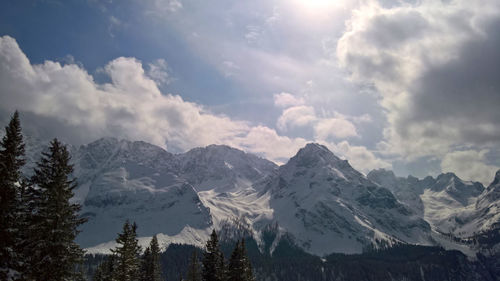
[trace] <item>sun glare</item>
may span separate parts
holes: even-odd
[[[308,7],[311,9],[321,9],[328,8],[334,6],[337,1],[333,0],[301,0],[299,1],[303,3],[303,5]]]
[[[293,2],[296,9],[301,13],[309,17],[317,17],[321,18],[328,15],[331,11],[341,6],[341,0],[294,0]]]

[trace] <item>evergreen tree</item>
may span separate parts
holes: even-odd
[[[228,281],[243,281],[242,275],[243,271],[242,256],[242,254],[240,246],[240,242],[238,240],[229,260],[228,269]]]
[[[223,254],[222,251],[219,251],[218,267],[220,271],[219,278],[223,281],[227,281],[227,274],[228,272],[227,267],[225,263],[225,259]]]
[[[228,281],[253,281],[254,279],[252,270],[250,262],[246,254],[245,243],[243,238],[242,240],[237,242],[235,247],[230,258],[228,268]]]
[[[198,251],[194,250],[191,257],[190,262],[186,276],[186,281],[200,281],[202,280],[200,264],[199,263],[197,252]]]
[[[242,258],[243,270],[243,280],[248,281],[254,281],[255,279],[254,275],[253,274],[252,266],[247,254],[246,249],[245,240],[243,239],[242,238],[240,246],[242,248],[240,249]]]
[[[69,164],[70,158],[67,148],[56,139],[51,142],[47,152],[43,152],[41,160],[37,163],[32,180],[32,185],[27,190],[27,202],[30,206],[29,231],[30,239],[25,248],[30,249],[30,257],[27,261],[30,279],[35,280],[73,280],[81,278],[81,273],[75,270],[77,265],[82,263],[84,251],[73,241],[79,232],[77,228],[87,220],[78,217],[80,206],[69,201],[73,196],[73,191],[76,186],[75,180],[69,178],[73,170],[73,166]]]
[[[150,280],[148,279],[150,274],[149,274],[151,258],[151,251],[149,246],[145,249],[141,262],[141,271],[140,275],[141,277],[141,281]]]
[[[127,219],[123,227],[123,232],[118,235],[116,242],[121,245],[112,251],[116,256],[116,266],[113,275],[113,281],[135,281],[139,280],[141,267],[140,260],[141,247],[138,245],[137,234],[136,235],[137,226],[135,223],[131,224]]]
[[[18,233],[21,242],[18,246],[18,252],[22,257],[22,262],[20,268],[21,276],[21,280],[28,279],[32,276],[36,276],[38,268],[36,266],[38,262],[43,258],[43,251],[41,241],[47,238],[47,234],[40,231],[43,226],[43,219],[40,211],[43,200],[43,195],[42,190],[33,184],[32,181],[22,181],[21,185],[20,201],[19,210],[20,215],[18,223],[20,232]]]
[[[28,194],[27,190],[32,187],[27,179],[23,177],[20,182],[19,191],[17,195],[17,222],[16,220],[17,228],[16,226],[17,232],[16,239],[17,241],[16,246],[17,260],[18,258],[17,266],[18,276],[17,280],[25,280],[28,275],[29,264],[28,260],[31,255],[31,248],[28,246],[33,243],[30,241],[34,238],[30,234],[30,229],[31,211],[30,206],[34,205],[28,198]]]
[[[203,264],[202,277],[204,281],[224,281],[226,276],[225,271],[224,258],[222,252],[220,251],[218,239],[214,229],[209,240],[206,245],[206,251],[203,258]]]
[[[111,255],[97,267],[93,277],[93,281],[112,281],[113,276],[114,272],[116,257],[115,255]]]
[[[162,276],[162,272],[160,262],[160,250],[158,242],[156,235],[152,237],[149,247],[147,247],[143,256],[141,274],[141,281],[157,281],[161,280]]]
[[[18,205],[19,207],[18,191],[21,178],[20,168],[25,164],[24,155],[24,146],[19,117],[17,110],[13,115],[8,125],[5,129],[5,134],[0,143],[0,280],[5,280],[15,277],[11,275],[19,268],[20,255],[16,255],[18,245],[20,242],[17,235],[18,231]]]

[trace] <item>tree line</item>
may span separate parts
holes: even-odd
[[[156,281],[165,280],[161,269],[160,258],[161,250],[156,236],[153,237],[149,245],[141,256],[141,248],[138,244],[137,233],[137,224],[126,221],[121,232],[116,239],[118,246],[110,251],[113,253],[98,265],[93,277],[93,281]],[[179,272],[179,281],[255,281],[251,264],[246,253],[245,244],[244,239],[237,241],[230,258],[226,263],[224,256],[220,248],[217,234],[214,229],[207,242],[201,262],[195,249],[192,253],[188,268],[185,273]]]
[[[67,147],[57,139],[53,139],[36,164],[31,176],[23,174],[22,169],[26,162],[25,155],[25,146],[22,135],[19,114],[16,110],[5,129],[5,133],[0,142],[0,280],[30,280],[41,281],[86,280],[83,272],[84,250],[74,241],[79,232],[78,227],[87,221],[78,215],[81,208],[79,204],[70,202],[76,185],[76,179],[72,177],[73,167],[70,163],[70,155]],[[107,259],[99,265],[92,280],[101,281],[154,281],[163,280],[160,263],[160,248],[155,235],[144,252],[138,244],[136,224],[126,221],[121,232],[116,239],[118,245]],[[201,263],[195,250],[192,256],[188,271],[179,273],[179,280],[206,281],[247,281],[254,280],[252,268],[246,253],[244,240],[238,241],[227,264],[221,251],[217,235],[214,229],[207,244]]]

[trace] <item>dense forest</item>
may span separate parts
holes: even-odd
[[[487,257],[480,255],[473,261],[458,251],[448,251],[438,247],[429,247],[403,244],[388,248],[369,251],[357,255],[334,254],[322,258],[306,253],[287,239],[282,240],[271,255],[262,252],[254,239],[248,237],[245,241],[246,251],[251,262],[256,280],[316,280],[320,281],[339,280],[416,280],[497,280],[500,275],[500,255],[496,255]],[[171,244],[160,256],[160,264],[166,280],[183,280],[192,264],[193,252],[199,256],[203,255],[203,250],[190,245]],[[97,266],[107,257],[103,255],[88,255],[85,267],[87,274],[91,277]],[[221,250],[225,256],[230,256],[233,243],[228,241],[221,241]],[[190,280],[205,280],[203,279],[186,279]]]

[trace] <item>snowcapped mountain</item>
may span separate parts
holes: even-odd
[[[280,167],[278,173],[267,181],[264,188],[271,194],[269,206],[273,211],[273,220],[295,237],[299,245],[310,252],[321,255],[333,252],[353,253],[362,251],[365,246],[382,242],[389,243],[396,241],[403,241],[422,244],[430,244],[430,226],[409,208],[399,203],[389,190],[378,186],[350,166],[348,162],[337,157],[324,146],[317,144],[308,144],[284,165]]]
[[[160,233],[159,239],[166,243],[174,242],[187,243],[202,246],[212,228],[219,228],[224,224],[237,218],[249,218],[253,220],[266,215],[265,199],[255,197],[259,192],[253,189],[252,184],[266,177],[278,167],[272,162],[230,147],[221,145],[213,145],[203,148],[196,148],[183,154],[174,155],[156,146],[143,142],[132,142],[110,138],[106,138],[81,147],[74,153],[75,171],[79,186],[74,199],[83,203],[83,215],[89,218],[89,222],[84,225],[82,233],[78,238],[79,243],[87,247],[113,240],[126,218],[139,222],[138,232],[140,236],[150,237],[155,234]],[[100,251],[113,245],[108,243],[92,248],[91,251]]]
[[[227,238],[252,234],[263,249],[271,250],[284,237],[311,253],[321,255],[334,252],[355,253],[370,245],[392,243],[396,241],[421,244],[434,244],[435,233],[431,229],[444,233],[469,234],[474,230],[485,230],[499,221],[500,173],[486,190],[481,184],[461,180],[453,174],[443,174],[436,178],[428,177],[421,180],[414,177],[398,178],[391,171],[374,170],[365,177],[322,145],[309,143],[285,164],[279,167],[272,162],[224,145],[212,145],[202,148],[196,148],[182,154],[172,154],[159,147],[146,143],[105,138],[77,148],[70,146],[79,186],[73,199],[83,204],[82,215],[89,219],[76,240],[91,252],[105,252],[114,246],[113,242],[126,219],[138,222],[140,242],[147,245],[150,237],[157,234],[163,247],[174,242],[202,246],[213,228],[221,229],[221,234]],[[32,138],[27,138],[27,156],[30,169],[46,145]],[[272,231],[272,241],[268,241]]]
[[[408,176],[407,178],[396,177],[394,172],[383,169],[377,169],[379,170],[374,170],[368,173],[367,178],[380,186],[385,187],[391,191],[399,201],[406,205],[422,217],[424,216],[424,204],[420,197],[423,193],[426,186],[431,185],[435,180],[431,177],[427,177],[422,180],[412,176]]]
[[[474,206],[476,210],[463,219],[465,220],[462,231],[468,234],[487,231],[493,227],[500,227],[500,170],[497,172],[493,181],[476,200]]]
[[[78,179],[79,187],[75,197],[83,203],[82,215],[90,219],[82,228],[82,234],[78,236],[77,242],[86,247],[113,240],[126,219],[140,223],[138,233],[142,236],[151,236],[158,233],[174,236],[188,229],[185,228],[205,229],[212,225],[210,211],[201,202],[193,186],[177,175],[178,162],[175,156],[156,146],[141,142],[120,141],[110,138],[106,138],[81,147],[75,154],[75,174]]]
[[[500,170],[496,175],[491,185],[486,190],[481,183],[462,180],[453,173],[440,174],[436,178],[428,177],[421,180],[412,177],[404,178],[397,178],[391,171],[381,170],[375,170],[368,173],[368,178],[379,185],[389,187],[398,199],[420,213],[436,232],[449,234],[450,233],[456,237],[471,237],[474,233],[488,230],[496,223],[500,222],[499,208],[500,204]]]
[[[180,166],[180,175],[196,187],[197,191],[204,191],[211,190],[219,193],[237,191],[251,187],[253,183],[270,174],[278,167],[272,162],[244,152],[240,150],[223,145],[211,145],[203,148],[195,148],[183,154],[178,155]]]

